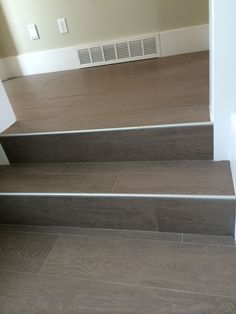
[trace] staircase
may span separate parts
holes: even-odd
[[[11,166],[0,166],[0,224],[10,224],[53,226],[63,226],[87,228],[120,229],[219,235],[230,235],[234,234],[235,197],[230,170],[229,162],[213,162],[213,124],[209,121],[185,121],[181,123],[175,123],[140,126],[131,126],[63,131],[16,133],[9,131],[0,135],[0,141],[11,164]]]

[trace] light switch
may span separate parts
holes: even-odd
[[[68,30],[68,28],[66,18],[60,18],[57,20],[59,31],[61,34],[70,32]]]
[[[28,28],[28,29],[30,37],[32,40],[36,40],[40,39],[39,32],[38,34],[37,26],[35,24],[32,24],[27,26]]]

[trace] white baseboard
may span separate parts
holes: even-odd
[[[22,75],[27,75],[44,73],[60,71],[78,69],[79,65],[74,47],[67,47],[69,48],[58,49],[39,52],[27,54],[19,55],[18,58],[18,63],[21,69]]]
[[[79,64],[77,59],[75,47],[70,47],[66,48],[58,49],[36,52],[34,53],[23,54],[15,57],[10,57],[1,59],[3,66],[0,65],[0,79],[4,80],[10,77],[24,76],[45,73],[77,69],[79,68]],[[7,69],[8,77],[6,75],[1,69]]]
[[[234,183],[235,190],[236,192],[236,113],[234,113],[231,117],[231,127],[230,144],[230,158],[232,174],[233,179]]]
[[[202,25],[184,28],[174,30],[166,31],[160,33],[161,55],[162,57],[176,55],[180,54],[197,52],[207,50],[209,49],[209,26],[208,24]]]
[[[0,59],[0,79],[4,80],[8,78],[24,75],[30,75],[68,70],[79,69],[80,67],[77,54],[78,46],[44,51],[32,53],[23,54],[15,57],[11,57]],[[161,57],[201,51],[208,50],[209,46],[208,31],[209,25],[202,25],[162,32],[160,34]],[[92,43],[87,46],[92,46]],[[96,43],[97,46],[100,43]]]

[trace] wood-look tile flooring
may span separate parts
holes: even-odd
[[[234,240],[229,237],[219,237],[177,234],[166,234],[150,232],[114,231],[81,229],[22,226],[6,226],[0,226],[0,314],[22,313],[27,314],[45,313],[50,314],[75,314],[79,313],[92,314],[102,313],[169,314],[236,314],[236,250]]]
[[[9,128],[5,133],[25,133],[112,128],[183,123],[200,122],[209,121],[209,61],[208,52],[177,56],[102,67],[16,78],[5,82],[5,87],[19,121]]]
[[[0,166],[0,192],[27,192],[84,193],[153,194],[175,194],[234,195],[232,180],[229,164],[228,162],[198,161],[180,161],[178,162],[109,162],[93,163],[85,162],[81,163],[27,164],[13,164],[9,166]]]

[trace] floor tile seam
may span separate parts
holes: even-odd
[[[115,190],[119,180],[121,174],[119,172],[116,176],[116,178],[113,185],[110,193],[112,193],[110,194],[114,193]]]
[[[50,249],[48,253],[45,257],[39,268],[37,272],[37,274],[41,272],[40,271],[44,265],[45,265],[48,260],[49,256],[52,256],[50,255],[54,253],[53,252],[55,249],[60,237],[60,235],[57,235],[57,237],[54,243]]]
[[[187,242],[182,240],[182,236],[181,235],[179,240],[152,239],[142,238],[134,238],[130,237],[124,238],[126,237],[113,236],[109,236],[110,239],[117,239],[125,241],[131,240],[140,241],[148,241],[164,243],[172,243],[181,244],[186,246],[188,245],[203,246],[214,247],[227,248],[236,249],[236,243],[231,245],[232,244],[216,244],[212,243],[192,242]],[[20,231],[16,231],[0,230],[0,236],[1,234],[2,233],[7,234],[5,233],[15,234],[20,233],[25,235],[27,234],[34,235],[54,235],[64,237],[68,236],[69,237],[75,237],[73,238],[80,237],[95,238],[97,237],[105,239],[108,237],[104,235],[90,235],[80,234],[52,232],[44,232]]]

